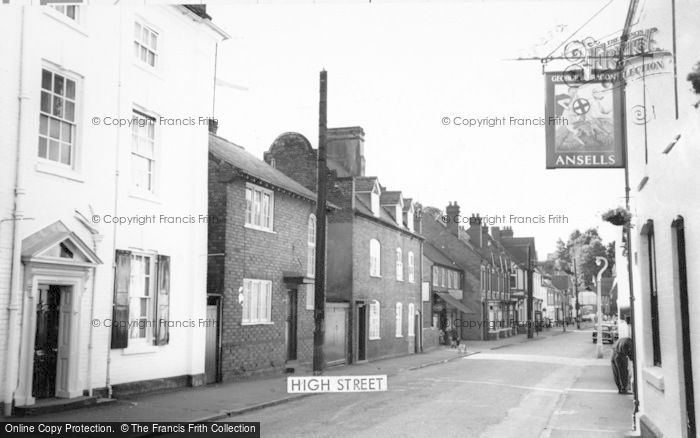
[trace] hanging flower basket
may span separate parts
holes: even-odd
[[[622,207],[617,207],[619,208],[612,209],[606,212],[602,216],[603,220],[612,224],[616,226],[629,226],[631,218],[631,213]]]

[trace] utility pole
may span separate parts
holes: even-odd
[[[327,72],[323,69],[320,73],[319,127],[319,137],[317,171],[317,198],[316,231],[315,276],[314,313],[314,337],[313,360],[313,375],[321,375],[325,366],[324,348],[325,328],[325,284],[326,262],[326,191],[327,169],[326,158],[327,154],[326,145],[327,115]]]
[[[576,320],[577,330],[580,330],[580,306],[579,301],[578,284],[577,267],[576,262],[576,258],[573,259],[574,275],[574,282],[573,280],[574,285],[575,301],[575,314]]]
[[[533,338],[533,274],[531,256],[531,249],[528,244],[527,255],[527,303],[526,307],[527,315],[527,338]]]

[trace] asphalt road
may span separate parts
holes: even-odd
[[[610,346],[605,346],[605,359],[596,360],[590,331],[569,333],[488,351],[443,364],[405,372],[389,377],[387,392],[326,394],[309,397],[231,418],[225,421],[260,421],[262,437],[563,437],[621,437],[631,426],[631,397],[617,394],[609,366]]]

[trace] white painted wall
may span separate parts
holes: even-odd
[[[35,80],[28,84],[28,113],[22,115],[28,126],[22,147],[26,215],[35,219],[21,224],[21,238],[25,237],[60,219],[87,243],[92,244],[90,234],[74,217],[74,209],[89,216],[115,215],[115,176],[117,167],[120,173],[116,214],[123,216],[146,214],[177,216],[206,214],[208,130],[206,125],[169,127],[160,125],[156,131],[156,192],[151,198],[136,198],[130,188],[131,129],[102,125],[102,117],[129,118],[135,105],[167,118],[210,116],[212,110],[214,54],[219,35],[178,6],[137,7],[122,5],[81,7],[81,24],[75,25],[47,7],[24,7],[30,37],[23,42],[30,55],[29,69]],[[112,318],[113,282],[112,266],[115,249],[141,249],[171,256],[170,320],[197,319],[205,315],[206,291],[206,224],[184,225],[117,226],[115,242],[114,225],[96,224],[104,238],[96,251],[104,263],[97,270],[95,289],[83,295],[80,338],[80,385],[85,390],[90,372],[93,388],[107,385],[106,367],[110,329],[103,327],[93,330],[94,346],[91,371],[87,369],[92,293],[96,293],[94,317],[101,321]],[[74,171],[54,173],[38,167],[37,148],[41,68],[46,63],[80,77],[78,92],[78,164]],[[5,59],[0,67],[1,79],[6,86],[0,87],[0,142],[0,219],[11,217],[15,149],[17,144],[20,26],[23,8],[5,6],[0,17],[0,26],[5,36],[0,42],[0,51]],[[168,346],[148,348],[141,352],[112,350],[111,384],[204,372],[204,328],[173,328]],[[140,67],[133,57],[133,21],[137,16],[159,30],[159,68],[153,71]],[[7,327],[6,315],[9,281],[9,245],[12,233],[7,223],[0,223],[0,346],[4,371]],[[91,123],[93,117],[100,118],[100,126]]]
[[[667,436],[684,437],[682,371],[678,288],[673,259],[671,222],[679,215],[684,216],[686,227],[686,249],[691,315],[697,315],[700,310],[700,299],[696,293],[700,288],[700,209],[700,111],[692,105],[700,100],[700,96],[693,94],[686,77],[700,57],[697,51],[697,42],[700,38],[700,9],[694,0],[676,0],[678,96],[679,118],[675,118],[673,68],[669,62],[665,73],[646,78],[646,110],[653,114],[646,127],[646,146],[648,150],[648,162],[644,158],[645,138],[644,127],[628,119],[631,199],[634,222],[632,244],[637,350],[639,370],[640,413],[648,418]],[[648,279],[645,266],[646,240],[639,236],[641,228],[648,219],[654,220],[659,301],[662,367],[653,367]],[[671,2],[656,0],[641,3],[640,20],[635,29],[658,27],[655,39],[659,48],[672,50]],[[700,322],[691,317],[694,380],[700,383]],[[641,80],[631,81],[627,89],[628,118],[632,116],[632,107],[643,104],[643,84]],[[681,138],[669,154],[662,152],[679,133]],[[649,180],[641,191],[637,187],[645,176]],[[663,381],[663,390],[659,389],[652,381]],[[700,412],[696,403],[696,419]]]

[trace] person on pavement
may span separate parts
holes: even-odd
[[[627,389],[629,384],[628,363],[629,360],[634,361],[633,352],[633,346],[631,338],[627,337],[621,337],[613,346],[613,351],[611,359],[611,365],[612,367],[614,380],[618,389],[618,393],[623,394],[627,393]]]

